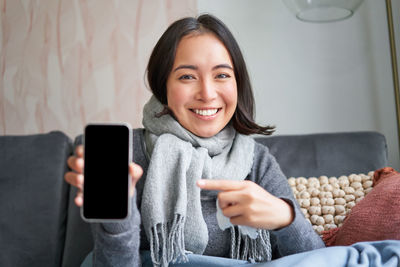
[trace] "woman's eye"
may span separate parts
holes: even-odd
[[[191,75],[183,75],[179,77],[179,80],[190,80],[195,78]]]
[[[224,79],[225,78],[229,78],[230,76],[230,75],[223,73],[219,74],[215,77],[217,78]]]

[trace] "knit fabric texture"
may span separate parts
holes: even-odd
[[[387,167],[378,170],[374,173],[373,184],[373,189],[358,203],[352,208],[350,213],[346,217],[341,227],[323,232],[323,239],[327,246],[340,245],[350,245],[357,242],[366,241],[373,241],[389,239],[395,239],[400,240],[400,233],[399,229],[400,221],[400,214],[399,210],[400,202],[400,174],[392,168]]]

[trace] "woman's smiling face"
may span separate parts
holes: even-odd
[[[175,117],[184,128],[196,135],[202,137],[212,137],[222,130],[230,121],[236,109],[237,103],[237,86],[232,62],[229,53],[221,41],[211,33],[194,34],[183,37],[178,45],[174,62],[172,69],[167,81],[167,96],[168,106],[172,111]]]

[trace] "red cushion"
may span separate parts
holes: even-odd
[[[400,173],[396,172],[393,168],[386,167],[375,172],[373,182],[373,189],[356,205],[352,209],[344,221],[342,226],[322,233],[322,238],[327,246],[340,245],[350,245],[357,242],[393,239],[400,240]]]

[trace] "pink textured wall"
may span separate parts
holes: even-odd
[[[183,16],[195,16],[197,12],[197,0],[66,0],[0,0],[0,41],[1,45],[0,64],[0,134],[29,134],[60,130],[72,137],[82,133],[84,125],[89,122],[110,121],[114,122],[123,121],[129,122],[134,127],[141,127],[142,108],[150,95],[145,85],[145,69],[149,55],[158,38],[171,22]]]

